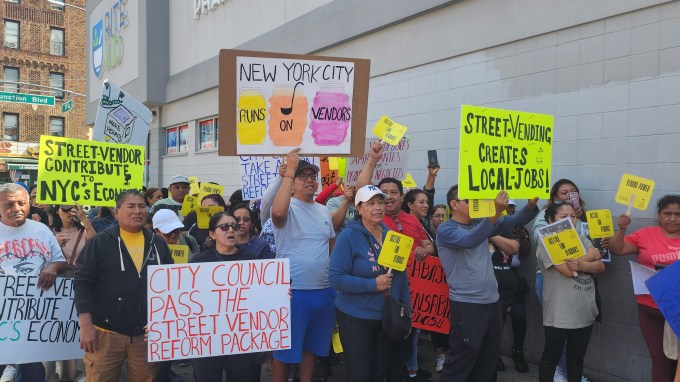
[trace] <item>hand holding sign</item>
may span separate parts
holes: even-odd
[[[629,210],[626,214],[630,215],[630,208],[633,207],[642,210],[646,210],[652,195],[654,189],[655,183],[653,180],[643,178],[629,174],[623,174],[615,199],[615,202],[629,206]]]
[[[391,287],[393,275],[391,272],[380,275],[376,279],[376,287],[377,291],[384,291],[390,289]]]
[[[602,210],[592,210],[587,212],[587,219],[589,230],[589,234],[590,238],[595,239],[609,237],[613,236],[614,233],[613,228],[613,222],[612,218],[611,213],[607,208]]]

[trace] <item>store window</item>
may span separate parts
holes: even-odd
[[[3,90],[6,92],[19,93],[19,69],[14,67],[4,67],[3,74],[4,83]]]
[[[59,99],[64,99],[64,75],[61,73],[50,73],[50,85],[51,95]]]
[[[19,137],[19,115],[15,113],[3,113],[3,123],[2,127],[3,135],[3,140],[14,141],[18,141]]]
[[[54,55],[63,56],[64,54],[64,29],[51,28],[50,39],[50,54]]]
[[[12,49],[19,49],[20,34],[19,36],[20,29],[19,26],[19,22],[10,20],[5,20],[4,39],[4,47]]]
[[[184,125],[180,126],[172,127],[166,129],[166,153],[170,153],[187,152],[188,138],[188,125]]]
[[[200,146],[198,147],[202,150],[207,149],[212,149],[217,148],[218,144],[218,118],[210,118],[212,119],[204,120],[199,122],[199,142]]]
[[[50,117],[50,135],[55,136],[64,137],[64,118],[60,117]]]

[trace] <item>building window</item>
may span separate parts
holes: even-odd
[[[4,41],[4,48],[19,49],[19,40],[20,42],[19,33],[20,29],[19,26],[19,22],[10,20],[5,20]]]
[[[54,136],[63,137],[64,137],[64,118],[60,117],[50,117],[50,135]]]
[[[4,85],[3,90],[6,92],[19,93],[19,69],[14,67],[4,67]]]
[[[19,135],[19,115],[14,113],[3,113],[3,140],[14,141],[18,141]]]
[[[50,85],[51,95],[59,99],[64,99],[64,75],[61,73],[50,73]]]
[[[166,129],[166,153],[187,152],[188,138],[187,134],[188,132],[188,125],[182,125],[184,126],[172,127]]]
[[[20,2],[20,0],[4,0],[9,3],[19,4]]]
[[[211,119],[200,121],[199,124],[200,135],[199,139],[200,145],[200,149],[213,149],[217,147],[217,130],[218,118],[211,118]]]
[[[50,54],[54,55],[63,56],[64,54],[64,30],[55,28],[51,28],[50,41]]]
[[[52,1],[48,0],[51,4],[51,8],[52,10],[63,11],[65,7],[63,4],[66,3],[66,0],[54,0]]]

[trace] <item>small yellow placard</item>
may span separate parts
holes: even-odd
[[[168,244],[173,259],[175,264],[186,263],[188,262],[189,252],[189,247],[186,245],[178,245]]]
[[[190,189],[189,194],[191,195],[195,195],[199,193],[199,188],[198,177],[196,176],[190,176],[188,178],[190,185]]]
[[[563,263],[568,259],[574,259],[579,258],[585,255],[585,250],[581,242],[575,229],[570,228],[556,234],[545,237],[544,242],[548,253],[554,265],[558,265]]]
[[[378,262],[379,265],[399,271],[404,271],[407,265],[409,256],[414,243],[414,239],[406,235],[398,233],[393,231],[389,231],[384,239],[382,248],[379,255]]]
[[[606,209],[601,210],[592,210],[586,212],[590,238],[595,239],[608,237],[612,237],[614,234],[614,228],[612,216],[610,210]]]
[[[496,213],[495,202],[493,199],[468,199],[469,207],[469,214],[471,218],[481,218],[495,216]]]
[[[418,187],[412,176],[410,173],[406,173],[405,179],[401,181],[403,187],[412,188]]]
[[[339,330],[337,326],[337,324],[332,335],[332,344],[334,352],[337,354],[343,353],[343,350],[339,334]]]
[[[195,206],[198,204],[197,201],[198,198],[194,196],[190,195],[186,195],[184,199],[180,213],[183,216],[187,216],[190,212],[194,210]]]
[[[329,165],[329,169],[334,170],[338,170],[339,166],[339,158],[337,157],[329,157],[328,160]]]
[[[618,190],[616,194],[615,201],[620,204],[629,205],[631,196],[634,196],[633,204],[632,207],[642,210],[646,210],[650,201],[655,184],[654,180],[643,178],[629,174],[623,174]]]
[[[384,141],[391,145],[396,146],[404,135],[407,130],[406,126],[396,123],[386,116],[382,116],[382,117],[373,128],[372,132]]]
[[[209,229],[209,224],[210,218],[217,213],[224,211],[224,207],[220,206],[211,206],[209,207],[196,207],[195,211],[197,216],[197,227],[201,229]]]
[[[200,185],[198,199],[199,204],[205,196],[212,194],[217,194],[223,197],[224,193],[224,186],[217,184],[202,182]]]
[[[345,178],[346,174],[347,160],[347,158],[338,158],[338,176],[344,178]]]

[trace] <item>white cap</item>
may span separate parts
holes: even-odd
[[[183,228],[184,226],[179,220],[179,219],[175,212],[169,209],[159,209],[153,216],[152,221],[154,229],[159,229],[162,233],[167,234],[174,230],[178,228]]]
[[[508,205],[512,205],[516,206],[516,202],[515,204],[514,200],[510,199],[508,201]]]
[[[376,195],[381,195],[384,199],[387,196],[377,187],[373,185],[366,185],[357,190],[355,196],[355,206],[362,202],[366,202]]]
[[[173,177],[170,180],[169,186],[170,186],[177,183],[182,183],[191,184],[186,176],[178,175],[177,175]]]

